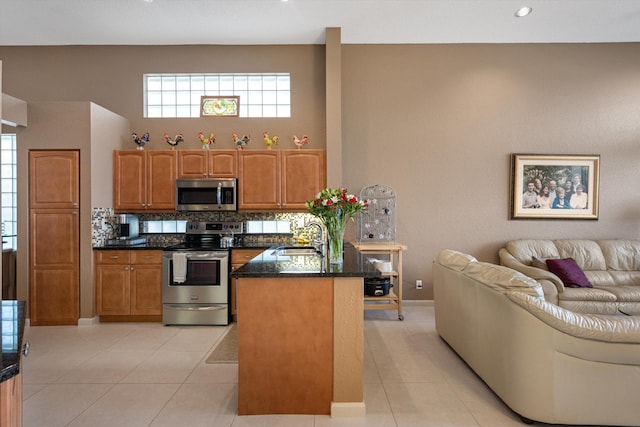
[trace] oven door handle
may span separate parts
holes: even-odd
[[[173,305],[165,304],[165,308],[173,310],[188,311],[213,311],[224,310],[228,307],[224,306],[215,306],[197,307],[177,306]]]

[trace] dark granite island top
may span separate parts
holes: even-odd
[[[1,320],[2,354],[2,364],[0,374],[0,383],[8,380],[20,373],[20,362],[22,353],[25,318],[25,301],[5,300],[1,304],[2,313]]]
[[[284,277],[288,276],[305,277],[380,277],[381,275],[378,271],[352,244],[345,242],[344,247],[344,262],[342,266],[330,265],[327,257],[321,255],[287,256],[274,255],[278,246],[273,246],[230,274],[233,278],[268,277]]]

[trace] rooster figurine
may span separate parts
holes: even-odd
[[[178,134],[174,136],[176,137],[171,138],[168,133],[164,133],[164,137],[166,141],[170,146],[172,151],[176,148],[179,143],[184,141],[183,134]]]
[[[145,145],[145,144],[149,143],[150,139],[149,133],[147,132],[142,135],[142,137],[139,137],[134,131],[131,136],[133,141],[137,146],[137,150],[143,150]]]
[[[215,136],[212,132],[208,138],[208,139],[205,138],[203,132],[198,132],[198,137],[202,144],[202,148],[206,150],[210,149],[210,146],[215,143]]]
[[[239,138],[237,134],[233,131],[232,136],[237,149],[239,150],[243,150],[245,145],[247,145],[250,140],[250,135],[245,135],[241,138]]]
[[[293,135],[293,141],[296,145],[298,149],[300,149],[305,145],[309,143],[309,139],[307,135],[305,134],[300,139],[295,135]]]
[[[263,133],[264,141],[265,145],[266,145],[268,150],[271,150],[273,145],[277,145],[279,140],[279,136],[275,136],[272,138],[270,138],[268,133],[265,130]]]

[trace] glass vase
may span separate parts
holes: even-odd
[[[329,254],[330,264],[335,265],[343,265],[344,231],[345,231],[343,227],[327,227],[328,238],[329,242]]]

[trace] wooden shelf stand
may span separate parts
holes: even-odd
[[[390,277],[393,285],[390,290],[388,295],[378,297],[368,296],[364,296],[364,310],[397,310],[399,320],[405,320],[402,311],[402,252],[407,250],[407,246],[402,244],[394,243],[364,243],[352,242],[353,246],[363,255],[385,255],[389,256],[389,260],[392,264],[392,271],[387,273],[382,273],[383,276]]]

